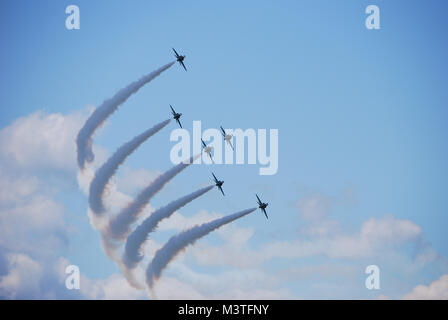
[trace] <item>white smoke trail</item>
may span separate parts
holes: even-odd
[[[176,175],[195,161],[200,155],[199,153],[198,155],[190,157],[188,161],[180,163],[164,173],[154,180],[149,186],[142,190],[132,203],[131,203],[116,216],[110,220],[107,230],[108,235],[113,239],[118,240],[124,240],[130,232],[130,226],[136,221],[143,210],[153,196],[159,191]]]
[[[137,271],[144,272],[141,270],[136,270],[136,268],[132,269],[127,268],[125,264],[122,261],[117,251],[120,245],[120,243],[115,242],[107,237],[100,229],[101,243],[103,250],[110,259],[119,267],[123,274],[129,285],[136,289],[142,290],[145,287],[141,284],[143,281],[144,275],[141,276],[139,280],[137,277]]]
[[[125,249],[123,257],[123,263],[130,269],[134,268],[143,258],[143,254],[141,254],[141,250],[149,234],[154,231],[162,220],[170,217],[174,212],[200,196],[211,190],[215,186],[213,185],[198,190],[178,199],[171,202],[165,206],[160,208],[154,212],[139,225],[128,237],[125,245]]]
[[[256,208],[251,208],[226,216],[198,226],[193,227],[178,234],[170,238],[166,244],[160,249],[156,253],[149,265],[146,271],[146,281],[149,288],[152,288],[155,281],[160,278],[162,272],[170,262],[178,254],[188,246],[193,244],[197,240],[218,228],[250,213],[256,210]]]
[[[95,214],[102,214],[105,210],[102,198],[107,184],[118,168],[132,152],[136,150],[140,145],[150,137],[159,131],[169,123],[171,119],[168,119],[147,130],[121,146],[96,172],[94,177],[90,185],[89,196],[89,206]]]
[[[80,169],[84,169],[86,162],[92,162],[94,159],[94,155],[92,149],[92,137],[97,128],[101,126],[106,119],[122,104],[133,94],[137,92],[140,88],[152,80],[166,70],[172,66],[175,62],[171,62],[152,72],[146,75],[117,92],[113,97],[105,101],[93,112],[79,132],[77,138],[77,161]]]

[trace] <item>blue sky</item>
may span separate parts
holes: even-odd
[[[275,290],[284,290],[290,298],[376,298],[379,294],[398,299],[419,284],[428,285],[447,272],[448,245],[446,240],[448,161],[448,130],[446,126],[448,93],[446,81],[448,48],[444,40],[448,25],[444,15],[448,7],[444,1],[321,1],[228,1],[224,3],[205,1],[184,2],[119,1],[1,1],[0,38],[1,126],[4,135],[13,130],[18,118],[26,118],[40,110],[47,116],[55,113],[67,116],[78,113],[87,114],[87,106],[96,106],[128,83],[172,60],[171,46],[186,54],[187,73],[175,65],[128,100],[95,135],[95,143],[109,154],[126,141],[156,123],[169,117],[169,103],[181,112],[184,126],[191,130],[193,120],[201,120],[203,128],[275,128],[279,130],[279,170],[274,176],[258,176],[258,165],[222,166],[196,166],[185,171],[155,198],[151,205],[156,208],[209,182],[211,170],[224,179],[225,199],[215,189],[179,211],[189,218],[200,210],[225,214],[253,206],[255,191],[269,202],[269,223],[257,212],[235,223],[236,227],[254,232],[249,240],[239,245],[256,254],[274,242],[305,241],[309,236],[304,229],[336,222],[342,235],[357,235],[366,221],[392,216],[395,221],[410,221],[421,228],[417,242],[386,245],[400,262],[388,262],[389,256],[369,255],[347,259],[323,253],[297,257],[272,257],[254,269],[277,275]],[[0,163],[6,172],[34,177],[50,189],[52,200],[63,208],[64,221],[72,230],[60,254],[79,267],[89,279],[104,279],[120,271],[102,252],[97,232],[90,225],[87,216],[87,197],[78,187],[75,169],[48,165],[20,167],[7,161],[10,154],[2,153]],[[170,133],[176,126],[173,122],[170,126],[141,146],[118,173],[124,180],[127,170],[162,171],[169,168]],[[297,268],[323,265],[349,269],[358,274],[313,281],[294,277],[284,281],[281,275]],[[415,264],[412,251],[424,242],[441,258],[421,267],[401,272],[402,266]],[[383,290],[372,293],[364,288],[364,269],[369,263],[381,266]],[[216,275],[227,271],[226,265],[204,264],[187,252],[183,265],[200,274]],[[368,4],[377,4],[381,11],[381,30],[366,30],[364,10]],[[74,3],[80,7],[81,29],[69,31],[65,27],[65,7]],[[208,246],[219,248],[224,240],[217,234],[202,240]],[[320,214],[322,221],[303,217],[307,208]],[[333,293],[346,281],[353,281],[347,292]],[[162,231],[154,237],[158,241],[166,240],[172,233]],[[167,269],[167,276],[175,277],[178,269]],[[10,252],[6,242],[0,245]],[[236,274],[239,268],[229,268]]]

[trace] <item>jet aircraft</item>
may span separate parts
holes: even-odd
[[[224,182],[225,181],[218,180],[214,174],[213,171],[212,173],[214,180],[215,184],[219,189],[223,195],[224,197],[225,195],[223,191],[222,186]]]
[[[259,210],[260,208],[265,215],[268,220],[268,217],[266,211],[267,210],[265,210],[268,205],[268,203],[263,203],[260,199],[256,193],[257,200],[258,206],[259,204]]]
[[[175,54],[175,55],[177,62],[179,62],[185,70],[186,72],[187,70],[184,64],[183,60],[184,60],[186,56],[184,55],[179,55],[174,48],[172,48]]]
[[[221,132],[225,141],[229,144],[232,149],[233,150],[234,150],[233,146],[231,142],[231,140],[233,136],[230,134],[226,134],[226,133],[222,126],[220,126],[221,130]]]

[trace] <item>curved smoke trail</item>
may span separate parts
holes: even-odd
[[[162,220],[170,217],[174,212],[200,196],[211,190],[215,186],[213,185],[198,190],[178,199],[171,202],[165,206],[155,211],[138,226],[128,237],[125,246],[125,250],[123,258],[123,262],[127,267],[131,269],[137,266],[137,265],[143,258],[143,254],[141,254],[141,249],[149,234],[155,230],[158,225]]]
[[[116,240],[121,240],[126,238],[130,231],[130,227],[137,219],[140,214],[153,196],[159,191],[176,175],[191,164],[201,155],[199,153],[198,155],[190,157],[188,161],[180,163],[164,173],[157,178],[147,187],[141,191],[132,203],[131,203],[116,216],[110,220],[106,231],[110,237]]]
[[[152,80],[166,70],[172,66],[175,62],[171,62],[152,72],[146,75],[117,92],[113,97],[105,101],[93,112],[79,132],[77,138],[77,161],[80,169],[84,169],[86,162],[92,162],[94,159],[94,155],[92,149],[92,137],[97,128],[101,126],[104,121],[122,104],[133,94],[137,92],[140,88]]]
[[[168,119],[147,130],[121,146],[96,172],[94,177],[90,185],[89,196],[89,206],[95,214],[102,214],[105,210],[102,198],[103,194],[107,184],[118,168],[130,154],[134,151],[145,141],[150,137],[159,131],[169,123],[171,119]]]
[[[235,213],[191,228],[171,237],[165,245],[160,249],[156,253],[149,265],[146,271],[146,282],[151,289],[156,279],[159,279],[162,272],[174,257],[188,246],[193,244],[194,242],[216,229],[246,215],[256,210],[256,208],[252,208]]]

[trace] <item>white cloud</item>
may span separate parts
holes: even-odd
[[[0,203],[0,246],[16,252],[27,253],[34,252],[41,255],[52,254],[54,249],[64,247],[66,240],[66,233],[69,231],[63,219],[64,209],[62,205],[54,201],[50,195],[40,189],[38,180],[32,177],[28,179],[26,178],[11,184],[5,191],[0,190],[1,198],[9,200]],[[23,198],[14,196],[14,194],[27,194]],[[30,182],[29,186],[23,185]]]
[[[342,230],[341,226],[339,222],[335,220],[329,220],[325,219],[320,221],[314,222],[299,229],[299,233],[305,236],[308,236],[313,238],[322,237],[326,237],[335,236],[341,234]]]
[[[35,177],[24,175],[18,174],[13,177],[5,171],[7,169],[0,164],[0,204],[3,206],[12,204],[16,202],[24,199],[36,192],[38,187],[42,187],[39,184],[39,180]]]
[[[127,282],[123,275],[119,274],[113,274],[108,277],[104,279],[98,280],[91,280],[85,277],[81,277],[81,282],[80,289],[82,293],[85,298],[94,299],[114,300],[123,299],[127,300],[136,299],[143,299],[147,298],[147,293],[143,290],[138,290],[130,286]]]
[[[137,290],[131,287],[123,276],[119,274],[113,274],[105,279],[95,280],[90,279],[81,274],[80,285],[80,290],[70,290],[66,288],[65,283],[67,275],[65,272],[66,267],[71,264],[66,258],[60,257],[49,262],[40,262],[31,258],[27,255],[14,253],[7,255],[8,264],[8,273],[0,278],[0,297],[10,299],[107,299],[111,300],[118,299],[143,299],[148,297],[144,290]]]
[[[279,282],[276,277],[268,274],[259,269],[250,269],[244,270],[232,269],[211,274],[201,273],[195,272],[184,264],[180,263],[174,263],[167,269],[166,274],[155,284],[154,291],[158,299],[283,299],[292,297],[291,293],[285,289],[279,288]]]
[[[205,242],[200,242],[188,250],[191,255],[199,265],[208,266],[234,267],[241,268],[247,268],[254,267],[262,262],[262,257],[257,252],[247,248],[247,246],[240,245],[241,247],[233,245],[229,243],[219,246],[214,246],[210,245]]]
[[[7,161],[9,166],[20,167],[21,169],[38,168],[47,168],[53,170],[67,170],[72,171],[76,169],[75,157],[76,153],[75,138],[77,133],[82,125],[86,115],[80,112],[67,115],[57,114],[59,113],[47,114],[41,111],[38,111],[30,115],[17,119],[10,125],[0,130],[0,152],[3,161]]]
[[[329,265],[307,265],[287,269],[275,275],[278,281],[276,286],[266,289],[253,284],[253,291],[241,290],[247,298],[251,292],[265,293],[268,297],[278,297],[279,284],[291,281],[307,281],[311,276],[317,281],[313,288],[314,297],[319,297],[319,292],[325,296],[325,291],[329,286],[324,281],[331,282],[336,275],[351,282],[352,288],[356,288],[356,275],[363,272],[362,267],[358,266],[358,270],[350,265],[350,261],[357,262],[363,259],[382,261],[386,257],[399,257],[407,254],[400,252],[400,248],[409,244],[415,244],[419,242],[422,236],[420,227],[411,221],[404,219],[398,219],[391,216],[387,216],[380,218],[371,218],[364,222],[356,232],[346,233],[339,227],[333,232],[317,232],[308,239],[304,240],[277,241],[264,244],[257,248],[252,248],[250,241],[254,231],[250,228],[240,228],[235,225],[230,225],[217,231],[225,243],[218,245],[211,245],[205,241],[200,241],[177,258],[169,269],[177,272],[168,272],[160,279],[161,283],[168,277],[190,283],[192,287],[198,288],[195,294],[209,298],[224,298],[238,295],[231,287],[220,289],[222,276],[215,269],[213,276],[201,275],[191,277],[186,273],[179,272],[179,265],[185,267],[195,262],[200,266],[217,267],[223,267],[227,270],[233,270],[237,274],[244,275],[254,270],[264,270],[263,263],[273,261],[277,259],[287,259],[291,260],[327,256]],[[190,223],[182,220],[180,214],[172,227],[181,228]],[[208,221],[212,217],[204,210],[200,221]],[[208,287],[202,281],[211,283],[216,290],[209,292],[203,288]],[[325,228],[329,229],[333,225],[332,221],[323,219],[324,223],[329,224]],[[345,298],[350,297],[349,288],[343,293]],[[169,296],[167,292],[161,295],[157,289],[158,297],[164,297]],[[334,265],[334,259],[338,259],[339,265]],[[226,278],[224,282],[234,281]],[[409,261],[401,257],[404,263]],[[268,279],[264,274],[264,282]],[[155,251],[152,246],[151,254]],[[242,279],[243,283],[249,279]],[[217,290],[223,294],[216,294]],[[200,280],[202,276],[206,278]],[[175,296],[181,294],[177,292]]]
[[[448,300],[448,274],[444,274],[439,279],[434,281],[427,286],[423,285],[419,285],[415,287],[412,291],[404,296],[403,299],[412,300]]]
[[[10,299],[14,299],[18,297],[19,294],[25,296],[34,296],[36,292],[40,292],[40,287],[39,283],[42,275],[41,265],[28,256],[23,254],[10,254],[7,256],[9,273],[0,279],[0,295]]]
[[[306,240],[297,239],[288,241],[276,241],[265,244],[257,249],[251,248],[248,242],[252,234],[250,230],[240,231],[243,235],[239,246],[232,243],[232,236],[226,236],[222,239],[229,239],[223,245],[213,246],[203,243],[199,243],[191,249],[191,253],[198,263],[209,266],[226,266],[251,267],[258,266],[265,262],[278,258],[294,259],[323,256],[334,259],[344,259],[353,260],[371,257],[371,258],[383,256],[394,252],[395,248],[410,243],[418,242],[422,234],[420,228],[414,223],[408,220],[396,219],[392,217],[372,218],[363,223],[359,232],[345,233],[340,230],[337,234],[332,234],[325,236],[321,234]],[[378,230],[379,237],[374,231]]]
[[[414,223],[408,220],[396,219],[392,217],[384,217],[379,219],[372,218],[362,224],[360,232],[349,234],[342,233],[328,237],[321,237],[314,239],[305,241],[283,242],[274,243],[267,246],[266,253],[269,256],[282,255],[293,257],[302,257],[306,255],[323,255],[334,258],[358,258],[382,254],[393,249],[393,247],[417,240],[421,234],[420,228]]]
[[[332,278],[341,277],[347,278],[352,277],[358,273],[357,267],[352,265],[346,265],[342,263],[323,263],[317,265],[313,264],[307,265],[296,265],[288,268],[282,271],[280,277],[286,281],[291,279],[300,280],[300,281],[312,279],[317,280],[328,278]]]
[[[158,298],[172,299],[197,298],[273,299],[294,297],[283,285],[291,281],[303,281],[310,277],[326,277],[330,281],[333,274],[352,277],[353,270],[349,263],[358,259],[370,259],[390,254],[400,257],[406,254],[399,250],[403,245],[419,243],[422,238],[422,229],[411,221],[388,216],[381,218],[370,218],[361,225],[358,231],[346,233],[338,221],[328,219],[331,209],[339,203],[352,201],[352,192],[343,200],[313,193],[298,201],[300,216],[309,224],[302,228],[295,239],[257,244],[256,248],[252,247],[253,229],[229,225],[219,229],[216,233],[222,240],[220,245],[212,245],[206,241],[200,241],[176,259],[157,284],[155,292]],[[104,279],[94,280],[83,277],[81,281],[81,292],[76,295],[65,290],[63,269],[69,262],[61,256],[60,248],[66,246],[67,226],[64,206],[54,199],[59,185],[50,188],[40,174],[41,170],[61,171],[74,177],[76,168],[76,154],[75,137],[85,118],[83,113],[75,113],[66,115],[37,112],[15,121],[9,126],[0,130],[0,248],[7,248],[7,273],[0,278],[0,295],[9,298],[27,297],[48,298],[80,297],[98,299],[146,299],[148,292],[131,288],[123,275],[114,274]],[[114,214],[132,200],[129,194],[140,190],[156,177],[157,172],[123,167],[119,174],[108,186],[105,202]],[[221,217],[219,213],[202,210],[191,217],[184,217],[178,212],[160,224],[159,231],[178,231]],[[337,258],[339,265],[302,265],[270,273],[264,263],[286,258],[293,263],[299,258],[324,256],[332,260]],[[77,176],[79,185],[86,194],[94,171],[106,158],[108,152],[100,147],[94,146],[96,156],[94,163]],[[427,286],[418,286],[409,295],[443,296],[446,291],[446,278],[442,278]],[[426,249],[419,251],[416,257],[420,266],[434,261],[435,252]],[[150,240],[145,247],[146,258],[144,262],[145,268],[149,259],[162,244]],[[195,272],[191,265],[210,268],[211,272]],[[53,291],[41,289],[50,278]],[[138,278],[144,284],[144,269],[140,266]],[[149,205],[142,218],[153,210]],[[321,282],[316,287],[324,288],[325,284]]]
[[[256,286],[241,288],[237,282],[228,282],[231,281],[238,281],[236,280],[230,280],[225,277],[220,277],[218,274],[219,279],[219,283],[218,287],[202,286],[195,282],[191,283],[171,276],[163,276],[157,283],[153,293],[156,299],[165,299],[169,300],[182,299],[192,300],[214,299],[258,300],[269,299],[291,299],[291,293],[284,289],[266,289]],[[227,281],[227,287],[223,289],[223,284]],[[260,280],[259,285],[264,280]]]
[[[159,171],[150,171],[142,168],[138,169],[134,169],[127,166],[124,166],[117,178],[117,188],[123,192],[127,194],[133,195],[140,191],[147,186],[158,177],[162,173]]]
[[[381,219],[371,218],[363,224],[361,229],[360,240],[375,243],[385,243],[397,245],[415,239],[421,235],[421,228],[413,222],[409,220],[400,220],[390,216],[388,216]]]
[[[318,193],[313,193],[301,197],[298,201],[297,204],[299,211],[301,217],[306,220],[320,220],[326,217],[334,204],[334,200],[331,198]]]
[[[198,287],[187,282],[182,281],[177,278],[167,276],[163,276],[156,284],[155,288],[149,295],[154,299],[162,299],[171,300],[182,299],[193,300],[206,299],[207,297],[203,295],[199,290],[198,292]]]
[[[0,296],[7,298],[59,298],[68,297],[57,266],[60,262],[60,254],[67,249],[69,234],[71,230],[65,220],[65,207],[55,199],[60,188],[60,183],[64,184],[66,179],[75,172],[75,135],[83,120],[81,112],[67,115],[36,112],[26,117],[19,118],[10,125],[0,130],[0,255],[6,257],[7,263],[3,270],[4,274],[0,279],[1,287]],[[59,175],[61,179],[54,180],[49,184],[47,178],[48,171],[54,177]],[[53,286],[50,290],[45,286]]]
[[[56,170],[75,173],[76,167],[75,158],[76,152],[74,143],[77,131],[83,122],[83,116],[78,113],[66,115],[38,112],[17,120],[9,126],[0,130],[0,162],[2,176],[0,182],[0,244],[10,252],[7,256],[8,265],[6,274],[0,278],[2,296],[8,298],[43,298],[84,297],[98,299],[137,299],[147,297],[146,291],[132,288],[123,276],[115,274],[105,279],[92,280],[82,276],[81,283],[81,292],[68,292],[64,284],[65,275],[64,271],[69,262],[58,254],[68,231],[64,218],[65,207],[53,199],[57,191],[57,185],[50,189],[46,185],[43,177],[37,174],[42,170]],[[213,287],[209,285],[206,290],[196,290],[195,286],[199,280],[203,284],[210,280],[210,276],[186,272],[184,267],[183,273],[189,275],[189,279],[168,277],[160,282],[161,287],[166,289],[160,291],[161,296],[168,298],[237,296],[270,297],[272,289],[263,287],[254,288],[253,272],[241,278],[238,271],[234,271],[233,275],[223,274],[213,283],[227,290],[227,294],[215,295]],[[112,214],[127,204],[132,199],[127,193],[141,189],[157,176],[157,172],[152,172],[141,169],[130,169],[125,167],[121,173],[108,187],[105,201],[112,209]],[[186,218],[176,211],[172,219],[164,221],[160,229],[169,230],[180,230],[223,216],[219,214],[202,211],[192,217]],[[107,153],[94,145],[100,155],[91,166],[78,175],[78,183],[86,194],[94,171],[104,160]],[[218,232],[223,237],[230,237],[234,245],[245,243],[252,237],[253,229],[240,229],[229,226]],[[146,249],[152,254],[161,245],[151,240]],[[235,289],[235,281],[241,281],[245,289]],[[49,290],[42,289],[44,285],[54,286]],[[146,214],[152,209],[149,205]],[[140,274],[145,271],[139,267]],[[178,288],[185,288],[184,292]]]

